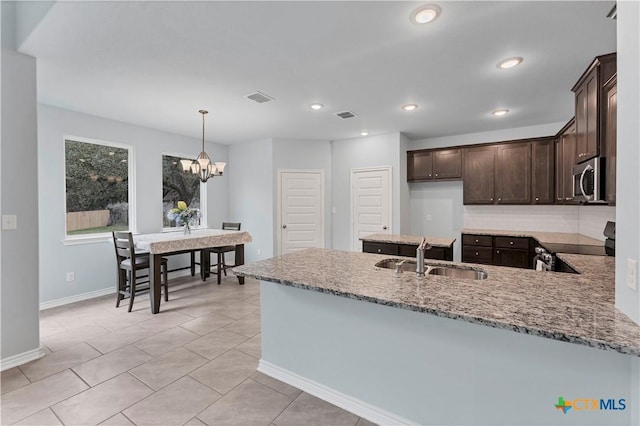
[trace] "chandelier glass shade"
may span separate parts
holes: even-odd
[[[226,165],[226,162],[212,162],[204,148],[205,122],[205,115],[209,112],[205,110],[201,110],[198,112],[202,114],[202,151],[195,160],[182,159],[180,162],[184,173],[190,173],[196,175],[202,183],[207,182],[209,178],[216,176],[222,176]]]

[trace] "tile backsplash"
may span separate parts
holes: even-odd
[[[603,206],[543,206],[539,205],[525,206],[495,206],[464,206],[464,228],[509,230],[579,233],[597,239],[604,240],[602,232],[607,221],[615,221],[615,207]]]

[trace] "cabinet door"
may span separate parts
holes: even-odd
[[[498,145],[498,151],[496,171],[496,189],[495,193],[498,204],[527,204],[531,202],[531,147],[530,143],[515,143],[511,144]]]
[[[378,243],[363,241],[363,252],[368,253],[372,253],[392,255],[398,255],[398,245],[391,243]]]
[[[575,93],[576,99],[576,152],[575,163],[579,163],[589,159],[598,155],[598,135],[597,131],[598,125],[598,68],[594,68],[594,70],[587,76],[582,84],[577,89]]]
[[[530,263],[528,250],[522,250],[500,249],[498,248],[494,250],[493,263],[494,265],[529,269],[532,265]]]
[[[572,176],[576,149],[576,125],[572,124],[562,136],[562,173],[561,177],[562,181],[564,198],[562,203],[569,204],[574,203],[573,196],[573,174]]]
[[[554,140],[543,140],[545,141],[532,142],[532,199],[533,204],[550,204],[554,203],[554,182],[555,162],[554,160],[555,146]]]
[[[449,150],[439,150],[434,152],[433,163],[433,173],[435,179],[453,179],[462,177],[462,151],[459,149],[453,149]]]
[[[616,201],[616,178],[617,144],[617,82],[615,78],[611,82],[607,84],[606,91],[606,122],[605,127],[606,159],[606,199],[610,205],[615,205]]]
[[[556,197],[555,201],[558,205],[564,202],[564,185],[563,178],[564,180],[563,167],[563,148],[562,137],[560,137],[555,140],[555,193]]]
[[[492,247],[485,247],[463,246],[462,249],[462,262],[471,263],[478,263],[490,265],[492,264]]]
[[[428,151],[422,152],[419,151],[415,152],[407,152],[407,181],[413,181],[428,180],[432,179],[433,172],[432,157],[432,151]]]
[[[465,150],[464,155],[463,201],[463,204],[494,204],[494,189],[496,162],[496,146],[485,146],[476,148],[469,148]]]

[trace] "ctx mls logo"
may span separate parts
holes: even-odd
[[[572,409],[576,411],[612,410],[626,410],[626,399],[604,399],[582,398],[577,398],[573,400],[565,400],[561,395],[554,406],[565,414]]]

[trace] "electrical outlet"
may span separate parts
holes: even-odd
[[[260,256],[262,255],[262,249],[257,249],[257,255]]]
[[[5,230],[13,230],[17,229],[17,216],[15,215],[2,215],[2,229]]]
[[[633,259],[627,258],[626,278],[626,282],[628,287],[632,289],[637,291],[637,261]]]
[[[332,207],[331,213],[334,214],[338,213],[337,212],[337,211],[336,207]]]
[[[432,220],[432,216],[431,214],[427,214],[426,217],[426,221],[429,222]]]
[[[71,282],[75,280],[75,272],[67,272],[66,276],[66,280],[67,282]]]

